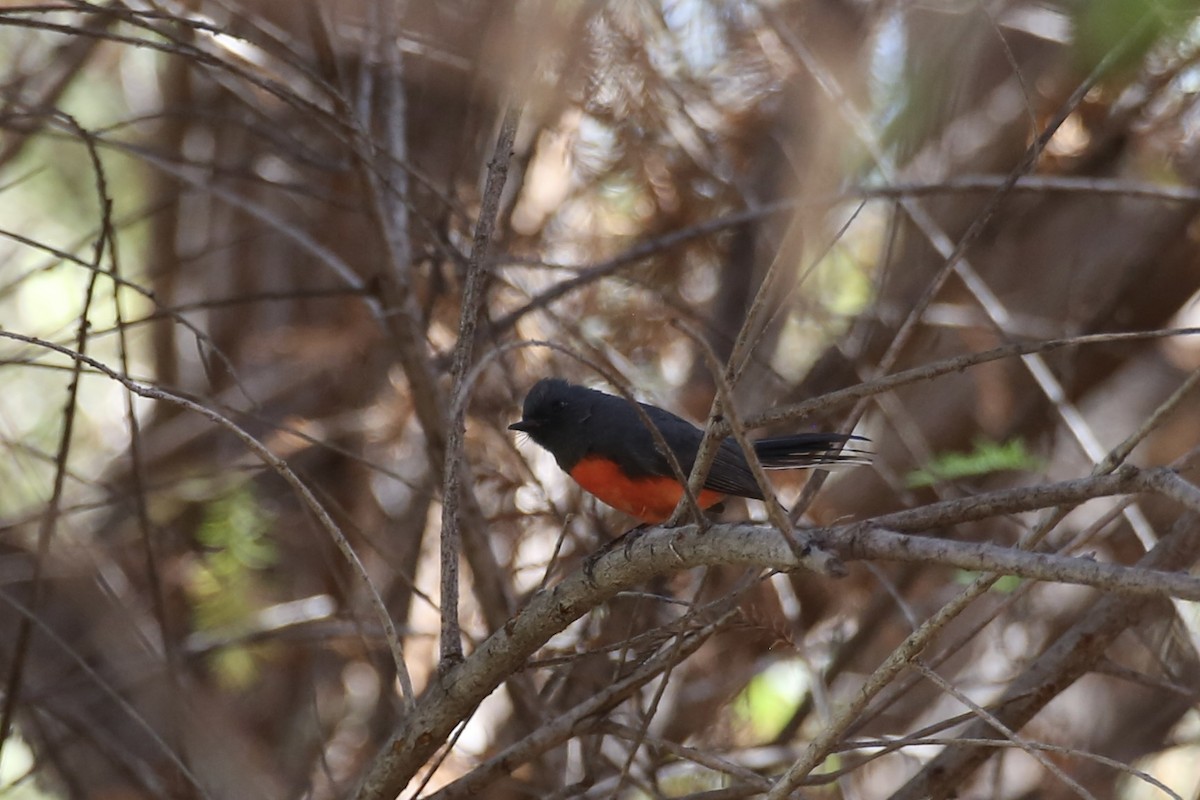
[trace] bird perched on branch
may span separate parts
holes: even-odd
[[[510,425],[508,429],[523,432],[554,456],[559,466],[583,488],[603,502],[646,523],[659,523],[668,520],[683,494],[683,488],[637,407],[661,434],[686,476],[690,473],[704,435],[703,430],[669,411],[644,403],[634,404],[629,400],[555,378],[545,378],[534,385],[524,400],[522,419]],[[804,433],[758,440],[751,443],[761,465],[767,469],[809,468],[868,463],[870,454],[857,446],[865,437],[835,433]],[[764,496],[739,445],[730,437],[722,441],[696,501],[702,508],[712,507],[728,495],[763,500]]]

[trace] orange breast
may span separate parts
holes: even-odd
[[[592,457],[583,459],[571,470],[570,475],[581,487],[605,503],[644,522],[655,523],[667,521],[683,494],[682,486],[673,478],[659,477],[629,478],[622,474],[615,464],[607,459]],[[702,508],[707,508],[717,503],[725,496],[721,493],[705,489],[698,494],[697,501]]]

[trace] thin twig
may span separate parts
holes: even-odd
[[[341,530],[305,483],[300,479],[284,460],[227,417],[197,402],[160,388],[135,381],[95,359],[51,342],[9,331],[0,330],[0,337],[51,350],[91,368],[122,385],[125,389],[140,396],[169,403],[198,414],[229,431],[269,468],[281,476],[332,539],[366,589],[370,603],[384,632],[396,668],[402,691],[402,700],[407,704],[412,702],[412,683],[404,660],[402,647],[395,626],[379,593],[362,562]]]
[[[38,532],[29,606],[32,614],[39,613],[45,587],[44,573],[51,543],[57,531],[78,405],[78,392],[83,363],[74,360],[64,402],[63,423],[56,454],[53,487]],[[77,321],[75,348],[81,354],[86,351],[90,338],[90,316],[103,258],[112,229],[111,224],[111,199],[108,195],[106,178],[102,163],[84,129],[72,117],[59,113],[83,139],[91,160],[102,218],[99,236],[93,246],[92,266]],[[10,733],[21,694],[24,670],[27,663],[33,628],[31,615],[24,615],[20,619],[11,649],[12,657],[5,680],[3,704],[0,708],[0,758]]]
[[[1078,622],[1062,635],[1019,676],[1010,683],[994,716],[1012,730],[1019,730],[1052,699],[1056,697],[1101,659],[1116,637],[1133,625],[1140,624],[1158,605],[1151,596],[1112,595],[1101,598]],[[990,748],[949,746],[924,766],[921,771],[893,795],[893,800],[911,800],[948,797],[991,753]],[[1196,513],[1186,513],[1177,520],[1171,531],[1148,553],[1139,560],[1137,567],[1154,571],[1186,569],[1196,561],[1200,534]],[[996,739],[994,728],[989,724],[976,721],[963,734],[966,739]]]
[[[1200,336],[1200,328],[1189,327],[1125,333],[1099,334],[1009,344],[988,350],[954,357],[879,377],[799,403],[778,407],[751,417],[745,421],[748,428],[752,429],[805,418],[813,414],[848,404],[905,386],[964,370],[970,367],[997,360],[1056,350],[1067,347],[1138,342],[1180,336]],[[718,433],[727,433],[725,426],[718,426]]]
[[[122,692],[100,673],[98,669],[72,643],[65,640],[58,631],[50,627],[32,607],[21,603],[4,589],[0,587],[0,600],[6,604],[39,629],[41,635],[68,658],[74,667],[99,689],[100,693],[106,697],[142,731],[153,745],[161,750],[164,758],[178,769],[181,776],[201,798],[211,797],[203,782],[190,768],[179,752],[166,741],[142,712],[138,710]]]
[[[467,470],[463,445],[467,399],[465,381],[470,365],[479,317],[482,310],[488,273],[486,267],[521,113],[520,105],[509,104],[502,121],[493,156],[490,162],[468,267],[452,369],[452,396],[443,474],[444,483],[441,534],[441,610],[440,669],[462,660],[462,647],[458,616],[459,578],[459,561],[462,545],[460,499]]]
[[[1094,796],[1076,781],[1064,773],[1062,769],[1052,762],[1029,742],[1007,726],[992,713],[973,701],[923,662],[921,658],[915,658],[909,665],[941,690],[949,695],[968,708],[973,716],[983,723],[992,727],[998,734],[1023,751],[1077,795],[1086,800],[1097,800]]]
[[[707,526],[651,527],[627,545],[599,555],[590,572],[576,571],[548,590],[534,595],[526,607],[461,662],[450,669],[421,697],[413,713],[403,719],[370,768],[356,796],[360,800],[391,800],[452,730],[476,705],[553,635],[618,592],[660,575],[700,566],[720,564],[789,570],[803,566],[786,540],[772,527],[748,522]],[[875,557],[899,560],[930,559],[930,553],[913,554],[923,547],[946,546],[940,557],[1038,580],[1060,580],[1142,597],[1175,596],[1200,600],[1200,579],[1186,574],[1114,565],[985,545],[868,533],[862,523],[810,531],[814,539],[828,545],[838,555],[837,542],[852,535]],[[980,581],[977,586],[940,610],[891,655],[869,680],[859,696],[813,742],[808,752],[774,789],[781,798],[825,758],[869,701],[901,671],[947,623],[989,588]],[[978,508],[957,506],[962,518],[1023,511],[1120,493],[1155,491],[1154,470],[1143,472],[1128,466],[1114,474],[1029,489],[1026,493],[996,492],[978,497]],[[943,514],[946,503],[927,517],[949,525]],[[855,558],[856,552],[848,545],[844,557]],[[908,516],[908,524],[916,525],[917,516]]]
[[[426,800],[452,800],[475,797],[488,786],[530,760],[603,720],[603,716],[647,683],[670,669],[698,649],[736,612],[728,608],[723,614],[709,624],[674,638],[671,644],[645,660],[627,675],[620,678],[554,719],[548,721],[522,740],[511,745],[472,770],[469,774],[429,796]]]

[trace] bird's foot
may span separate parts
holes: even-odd
[[[615,549],[618,545],[622,546],[627,560],[631,559],[631,548],[637,537],[648,528],[652,527],[650,523],[643,523],[606,542],[598,549],[586,557],[583,564],[583,570],[589,582],[595,583],[594,571],[596,565],[601,558]]]
[[[651,523],[643,523],[631,529],[613,542],[624,540],[623,550],[626,560],[631,560],[631,548],[638,537],[647,529],[651,527]]]

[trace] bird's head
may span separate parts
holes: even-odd
[[[593,396],[599,393],[585,387],[573,385],[561,379],[546,378],[537,382],[528,393],[523,404],[522,419],[510,425],[508,429],[525,433],[534,441],[552,453],[561,466],[567,469],[585,455],[589,449],[588,434],[584,425],[591,416]]]

